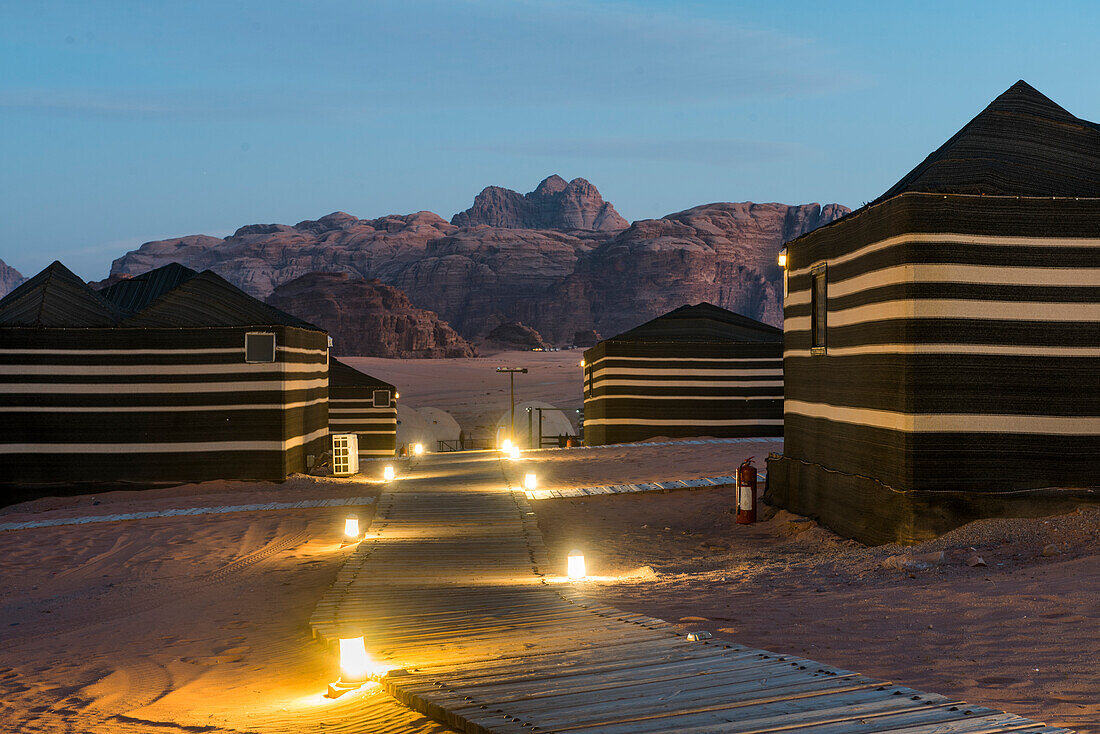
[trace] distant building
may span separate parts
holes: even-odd
[[[160,482],[214,479],[279,479],[306,468],[306,455],[320,455],[328,446],[328,338],[326,332],[258,301],[211,272],[198,273],[175,263],[96,292],[57,261],[0,300],[0,481],[7,483]]]
[[[367,457],[393,456],[396,448],[397,418],[397,392],[393,385],[365,374],[331,357],[329,363],[329,425],[331,433],[357,433],[359,454]]]
[[[857,212],[788,243],[785,295],[785,444],[783,457],[768,461],[768,497],[777,504],[817,518],[841,534],[870,543],[923,540],[978,517],[1037,512],[1075,496],[1064,489],[1100,485],[1100,125],[1074,117],[1022,81],[1009,89],[887,192]]]
[[[782,330],[706,303],[679,308],[583,352],[584,438],[586,446],[638,441],[658,436],[673,437],[713,436],[720,437],[783,436]]]

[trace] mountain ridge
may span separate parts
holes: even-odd
[[[567,344],[576,332],[594,330],[609,337],[686,303],[706,301],[777,326],[782,320],[781,271],[774,259],[784,242],[834,220],[850,211],[841,205],[716,202],[610,229],[501,226],[480,221],[487,218],[518,226],[532,221],[483,206],[475,205],[454,217],[463,227],[428,211],[363,220],[342,211],[294,224],[247,224],[225,239],[198,235],[146,243],[113,262],[109,282],[175,261],[198,270],[211,269],[259,298],[267,298],[278,286],[313,272],[345,273],[402,290],[415,308],[433,311],[467,340],[475,343],[501,324],[518,320],[536,330],[550,343]],[[532,192],[541,201],[561,202],[564,191],[586,192],[584,211],[568,206],[548,209],[562,225],[598,223],[596,212],[611,206],[588,181],[550,176]]]

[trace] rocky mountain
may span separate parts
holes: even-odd
[[[507,322],[499,325],[486,335],[482,342],[484,350],[519,350],[544,349],[548,346],[537,331],[519,322]]]
[[[6,295],[20,284],[26,279],[16,270],[7,264],[2,260],[0,260],[0,298]]]
[[[317,273],[304,275],[276,288],[266,300],[269,304],[306,321],[325,328],[333,339],[332,352],[337,355],[371,356],[394,358],[476,357],[476,350],[433,312],[413,307],[406,295],[399,290],[382,284],[377,280],[366,281],[343,273]]]
[[[472,227],[480,224],[511,229],[540,229],[614,231],[625,229],[629,223],[619,215],[611,204],[604,201],[597,188],[583,178],[576,178],[568,183],[558,175],[552,175],[542,181],[534,191],[523,195],[513,190],[492,186],[485,188],[475,199],[472,207],[455,215],[450,222],[458,227]]]
[[[148,243],[114,262],[111,278],[140,273],[174,260],[197,270],[209,268],[258,297],[266,297],[278,286],[312,272],[346,273],[401,289],[415,308],[434,311],[468,341],[481,339],[502,323],[518,321],[534,329],[550,344],[568,344],[578,331],[594,330],[609,337],[682,305],[706,301],[775,325],[781,324],[781,271],[774,258],[784,242],[845,215],[849,210],[837,204],[715,203],[613,229],[599,230],[598,211],[615,212],[590,183],[578,178],[569,184],[554,175],[527,196],[501,189],[485,189],[471,208],[449,223],[429,211],[364,220],[339,212],[293,225],[247,225],[225,239],[197,236]],[[532,202],[586,202],[539,209]],[[564,227],[519,228],[546,220]],[[315,287],[336,287],[340,281],[319,279]],[[575,228],[577,221],[591,226]]]

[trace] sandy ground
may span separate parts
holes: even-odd
[[[374,506],[362,506],[165,518],[0,532],[0,732],[284,732],[317,731],[439,732],[447,730],[412,713],[375,688],[332,701],[321,697],[327,683],[337,677],[335,657],[311,639],[308,616],[351,549],[339,547],[344,516],[353,511],[368,523]],[[318,480],[302,477],[278,485],[214,482],[140,492],[113,492],[90,497],[44,499],[3,509],[0,522],[175,508],[377,495],[379,486],[350,480]]]
[[[589,596],[621,608],[661,618],[761,648],[798,655],[1087,732],[1100,733],[1100,506],[1086,506],[1071,514],[1049,518],[981,521],[919,546],[870,548],[841,538],[803,518],[769,508],[769,520],[749,526],[735,524],[733,490],[713,489],[534,501],[534,506],[554,563],[564,570],[566,553],[576,548],[585,554],[590,573],[602,578],[583,584]],[[695,455],[688,447],[654,448],[587,452],[545,452],[523,463],[536,469],[543,484],[620,481],[729,473],[746,451],[739,447]],[[897,562],[912,558],[930,566],[925,570],[905,570]],[[967,565],[974,556],[981,556],[985,566]],[[1048,545],[1057,546],[1057,555],[1042,555]]]
[[[1100,732],[1100,507],[1044,519],[982,521],[915,548],[866,548],[784,512],[752,526],[735,525],[731,490],[713,489],[534,502],[555,565],[574,547],[584,552],[596,581],[584,582],[588,595],[606,602],[767,649],[799,655],[1088,732]],[[218,732],[439,732],[445,729],[405,709],[375,688],[330,702],[319,695],[336,676],[335,657],[311,639],[308,617],[347,555],[339,536],[346,507],[150,519],[0,532],[0,731],[145,733]],[[749,454],[760,459],[779,444],[753,444],[621,447],[531,452],[505,470],[515,484],[530,469],[545,488],[727,475]],[[211,482],[164,489],[38,500],[0,509],[0,522],[151,510],[375,495],[380,487],[367,478],[340,480],[296,477],[282,484]],[[889,558],[929,555],[927,570],[903,570]],[[369,504],[356,510],[365,523],[373,510]],[[983,556],[985,566],[967,565],[973,555]],[[1042,554],[1053,543],[1057,555]]]
[[[341,357],[342,361],[366,373],[396,385],[402,402],[416,408],[435,407],[448,411],[471,437],[491,436],[497,420],[509,412],[509,375],[494,372],[498,366],[527,367],[530,373],[515,375],[516,403],[531,400],[544,401],[564,411],[576,427],[576,409],[583,406],[581,370],[579,364],[583,349],[556,352],[505,352],[485,357],[457,359],[405,360],[364,357]]]

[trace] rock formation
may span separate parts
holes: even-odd
[[[539,332],[519,322],[513,322],[501,323],[491,331],[483,340],[483,349],[490,350],[521,350],[544,349],[548,346],[541,336]]]
[[[430,311],[414,308],[405,294],[376,280],[368,281],[352,277],[345,273],[311,273],[279,286],[266,300],[270,305],[326,329],[333,340],[332,352],[336,355],[370,356],[396,358],[476,357],[476,351],[444,321]]]
[[[592,329],[576,331],[571,342],[573,346],[585,348],[595,346],[601,339],[599,333]]]
[[[26,279],[16,270],[7,264],[2,260],[0,260],[0,298],[6,295],[20,284]]]
[[[460,227],[470,227],[481,224],[512,229],[542,229],[612,231],[625,229],[628,224],[602,196],[596,187],[583,178],[576,178],[567,183],[561,176],[553,175],[542,181],[534,191],[524,195],[512,190],[494,186],[487,187],[476,197],[472,207],[454,216],[450,223]]]
[[[713,203],[623,227],[599,230],[619,218],[592,185],[580,178],[568,183],[554,175],[526,196],[502,189],[486,189],[470,209],[454,217],[455,225],[430,212],[362,220],[342,212],[292,225],[246,225],[225,240],[200,235],[146,244],[114,262],[111,278],[140,273],[175,260],[194,269],[211,269],[261,299],[280,285],[311,272],[346,273],[399,288],[416,308],[434,311],[468,341],[482,338],[502,323],[519,321],[537,330],[549,344],[569,344],[577,331],[594,330],[609,337],[684,304],[706,301],[775,325],[782,324],[781,271],[774,258],[784,242],[844,215],[849,209],[835,204],[790,206],[776,203]]]

